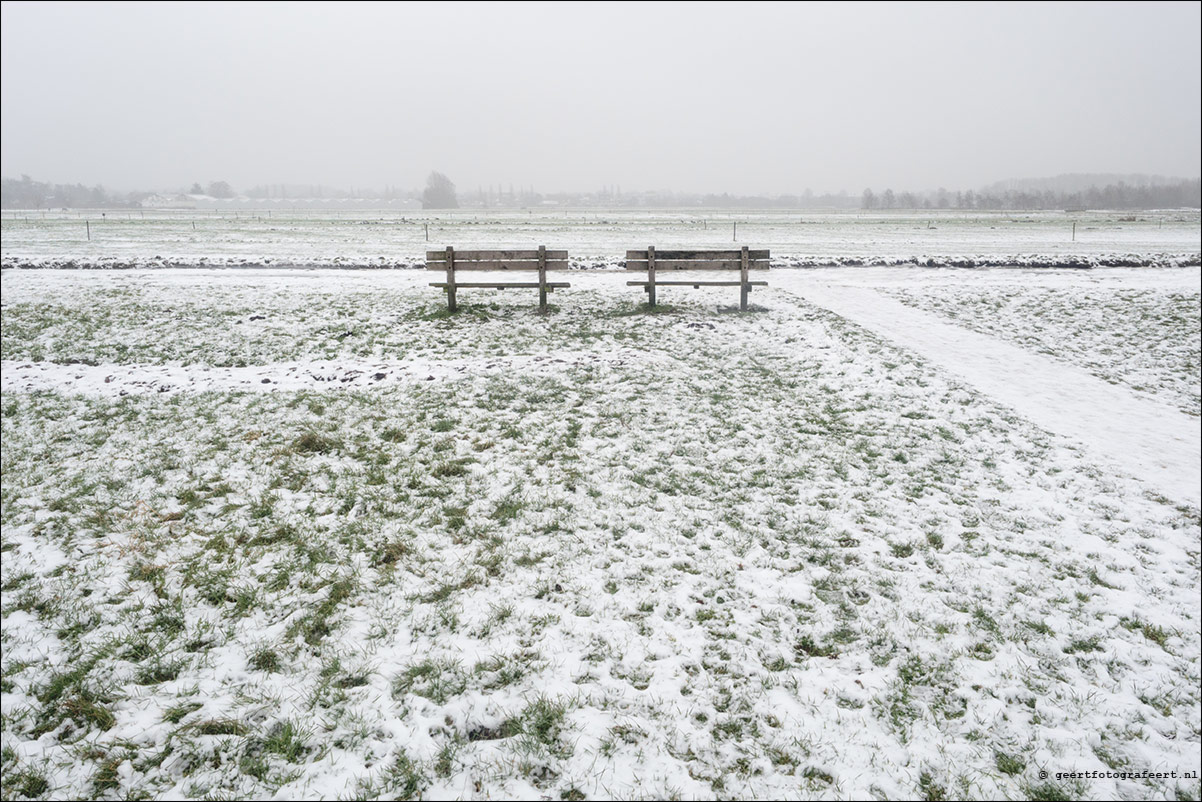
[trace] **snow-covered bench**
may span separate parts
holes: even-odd
[[[514,288],[539,288],[540,310],[546,310],[548,292],[558,288],[567,288],[571,285],[566,282],[548,282],[545,277],[548,270],[563,270],[568,268],[568,251],[549,251],[542,245],[536,250],[495,250],[457,251],[450,246],[443,250],[427,252],[426,267],[432,270],[445,270],[447,279],[443,282],[432,282],[430,286],[442,288],[446,290],[449,310],[453,312],[457,309],[456,294],[458,289],[481,288],[505,289]],[[512,271],[537,271],[539,280],[532,282],[477,281],[473,282],[459,282],[455,275],[461,271],[493,272]]]
[[[769,250],[750,250],[746,247],[737,250],[680,250],[658,251],[653,246],[644,250],[628,250],[626,256],[625,269],[647,271],[647,280],[626,282],[628,286],[643,286],[648,295],[648,305],[656,306],[656,286],[737,286],[741,287],[740,309],[746,311],[748,307],[748,296],[753,286],[767,286],[767,281],[753,281],[749,279],[749,270],[769,269],[770,254]],[[707,270],[740,270],[739,280],[657,280],[657,272],[665,270],[682,271]]]

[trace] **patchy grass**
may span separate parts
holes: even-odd
[[[784,294],[756,293],[763,312],[748,317],[715,311],[729,297],[682,290],[668,313],[631,313],[637,299],[585,285],[549,316],[532,313],[528,298],[480,302],[478,314],[438,317],[422,287],[343,293],[240,285],[206,299],[162,286],[141,289],[119,280],[109,322],[80,327],[107,288],[100,280],[40,311],[45,337],[21,310],[5,330],[5,348],[105,362],[124,328],[131,361],[422,355],[440,370],[369,390],[133,394],[3,393],[3,784],[16,797],[379,797],[518,796],[795,797],[801,795],[950,798],[1078,795],[1076,786],[1033,782],[1042,765],[1087,766],[1145,755],[1187,769],[1198,737],[1198,513],[1146,495],[1136,481],[1101,473],[1080,455],[906,353]],[[248,335],[239,350],[222,308],[260,311],[292,339]],[[1092,784],[1089,793],[1149,797],[1179,793],[1155,779]],[[216,333],[193,342],[192,311]],[[1105,733],[1106,741],[1063,737],[1063,732]],[[179,301],[181,325],[158,323]]]

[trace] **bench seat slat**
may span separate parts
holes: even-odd
[[[739,261],[742,254],[741,250],[702,250],[698,249],[678,250],[661,250],[657,248],[655,253],[657,264],[661,260],[699,260],[710,261],[715,260],[732,261]],[[648,257],[648,251],[644,250],[627,250],[626,255],[626,260],[638,260],[645,261]],[[766,260],[770,258],[770,250],[749,250],[748,255],[750,260]]]
[[[540,284],[536,282],[455,282],[454,287],[459,288],[494,288],[498,289],[517,288],[539,288]],[[571,283],[563,282],[548,282],[544,285],[549,289],[564,288],[569,288]],[[428,286],[443,288],[451,286],[448,282],[432,282]]]
[[[538,261],[538,250],[534,250],[454,250],[454,257],[457,269],[461,262],[484,261],[509,261],[518,260],[522,261],[531,260]],[[568,250],[546,250],[547,260],[563,261],[568,259]],[[445,261],[446,250],[429,250],[426,255],[427,261]]]
[[[742,286],[742,282],[738,281],[707,281],[703,280],[695,281],[683,281],[677,280],[663,281],[657,280],[653,283],[657,286]],[[654,282],[648,281],[626,281],[627,286],[648,286]],[[768,282],[764,281],[749,281],[747,285],[756,286],[768,286]]]
[[[737,259],[732,261],[669,260],[661,259],[657,251],[655,263],[656,270],[741,270],[741,261]],[[625,269],[646,271],[650,268],[647,260],[632,260],[628,259],[625,264]],[[749,261],[749,269],[758,270],[764,270],[769,269],[770,262],[766,260]]]
[[[454,265],[456,272],[463,271],[537,271],[539,267],[538,261],[498,260],[467,262],[461,262],[456,254]],[[545,266],[548,271],[569,269],[569,263],[565,261],[548,261]],[[425,268],[429,270],[446,270],[446,262],[427,261]]]

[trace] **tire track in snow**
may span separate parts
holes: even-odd
[[[948,322],[935,315],[905,305],[868,287],[814,280],[804,275],[778,275],[775,285],[833,313],[927,359],[1049,432],[1075,440],[1097,459],[1143,481],[1153,490],[1177,501],[1199,506],[1202,496],[1202,429],[1198,420],[1161,401],[1106,382],[1081,369]]]

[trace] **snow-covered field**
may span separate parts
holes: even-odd
[[[542,317],[533,292],[466,291],[453,318],[424,271],[232,270],[3,271],[2,422],[3,779],[5,797],[510,798],[1199,798],[1200,700],[1198,437],[1199,267],[1078,271],[881,269],[773,270],[748,315],[730,311],[736,291],[665,288],[656,313],[615,272],[574,273]],[[987,233],[941,246],[943,254],[1074,253],[1199,254],[1197,215],[1190,224],[1124,223],[1092,252],[1081,236],[1063,251]],[[115,256],[132,264],[187,253],[263,261],[266,239],[159,247],[167,235]],[[869,248],[834,225],[814,249],[792,240],[793,253],[936,253],[935,231]],[[18,238],[5,215],[4,261],[104,257],[25,231]],[[576,250],[609,264],[630,246],[688,241],[637,229],[585,238]],[[281,259],[317,265],[344,246],[306,241]],[[1154,443],[1155,459],[1122,460],[1122,435]],[[1063,777],[1081,771],[1176,772],[1177,777]],[[482,243],[461,220],[453,245]],[[1063,405],[1046,400],[1048,375],[1063,389]],[[1020,230],[1050,237],[1050,221]]]
[[[705,210],[573,210],[539,209],[503,212],[468,210],[448,212],[244,212],[185,211],[103,212],[7,212],[0,216],[0,261],[6,267],[310,266],[315,267],[409,267],[420,265],[428,248],[473,248],[517,243],[567,249],[576,268],[600,268],[620,265],[627,249],[676,246],[728,247],[742,244],[771,249],[775,266],[922,264],[926,266],[1076,266],[1197,265],[1199,261],[1199,214],[1195,211],[1134,212],[854,212]]]

